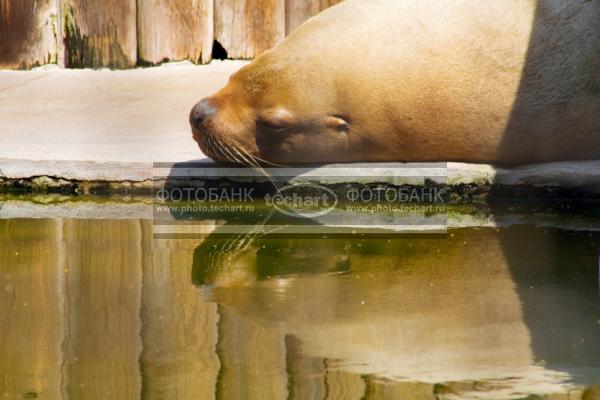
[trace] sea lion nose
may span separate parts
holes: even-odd
[[[190,113],[190,123],[194,128],[200,129],[203,122],[207,119],[213,116],[216,112],[215,107],[211,104],[209,100],[203,99],[196,104],[192,109]]]

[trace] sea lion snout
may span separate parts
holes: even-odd
[[[256,152],[256,146],[254,136],[254,121],[248,113],[248,109],[243,107],[236,107],[236,103],[231,101],[231,97],[227,93],[220,92],[205,98],[194,105],[189,114],[189,122],[191,127],[193,138],[197,143],[201,151],[207,156],[218,162],[223,162],[249,165],[248,160],[253,160]]]
[[[195,104],[190,113],[190,124],[193,130],[201,131],[203,122],[215,115],[217,110],[211,102],[207,99],[203,99]]]
[[[212,138],[211,129],[217,114],[217,109],[212,101],[208,98],[204,98],[196,103],[192,108],[189,115],[189,121],[191,128],[193,137],[203,152],[214,159],[222,159],[221,155],[214,154],[211,144],[215,142]]]

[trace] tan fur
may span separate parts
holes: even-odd
[[[234,75],[227,86],[209,99],[219,111],[195,136],[208,135],[217,140],[224,137],[263,159],[280,162],[411,161],[461,161],[516,164],[572,159],[600,158],[600,2],[595,0],[502,0],[485,2],[478,0],[347,0],[307,21],[281,44],[261,56]],[[284,114],[288,128],[278,132],[266,127],[262,120],[280,111]]]

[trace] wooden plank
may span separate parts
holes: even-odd
[[[284,39],[285,33],[285,0],[215,0],[215,12],[214,19],[215,38],[227,52],[228,58],[252,58],[269,49]]]
[[[2,291],[0,298],[0,399],[22,399],[26,398],[55,399],[61,398],[61,368],[63,361],[61,346],[63,339],[63,324],[61,307],[64,300],[62,288],[63,276],[62,239],[62,225],[60,220],[52,219],[9,219],[0,221],[0,287]]]
[[[330,398],[341,400],[357,400],[365,398],[366,385],[361,375],[338,370],[328,371],[326,377],[328,391]]]
[[[366,382],[366,387],[367,389],[364,398],[371,400],[400,399],[431,400],[435,400],[438,398],[434,392],[435,388],[434,384],[415,382],[397,382],[379,379],[373,375],[369,375],[364,378]]]
[[[213,13],[214,5],[213,0],[139,0],[138,5],[138,45],[139,53],[138,57],[140,61],[154,64],[169,60],[189,60],[194,62],[203,63],[210,61],[213,41]]]
[[[57,0],[0,0],[0,68],[28,68],[49,63],[56,63],[58,51],[58,15]]]
[[[65,398],[76,399],[139,399],[141,392],[141,379],[139,367],[139,359],[142,347],[140,333],[142,326],[140,318],[142,274],[141,233],[139,220],[64,220],[64,238],[66,253],[66,290],[65,300],[66,330],[64,344],[65,361],[63,370]]]
[[[288,376],[286,368],[286,357],[285,336],[281,329],[275,326],[262,326],[246,316],[238,314],[236,310],[229,307],[219,305],[219,338],[217,350],[221,364],[221,369],[217,386],[218,393],[225,399],[243,399],[252,400],[275,399],[288,399]]]
[[[286,355],[286,367],[288,374],[288,387],[290,399],[323,399],[328,398],[328,389],[325,379],[326,372],[325,367],[327,362],[322,358],[306,356],[303,352],[301,342],[293,335],[285,335]],[[333,398],[337,399],[337,397],[329,397]]]
[[[286,0],[286,7],[285,11],[286,15],[286,36],[290,34],[294,30],[303,22],[312,16],[317,14],[321,9],[320,4],[320,0]]]
[[[72,68],[98,67],[125,68],[135,66],[137,59],[136,16],[136,0],[106,0],[102,2],[87,0],[64,0],[64,35],[66,59],[66,66]]]
[[[143,393],[145,399],[214,399],[220,365],[215,351],[218,339],[218,316],[216,304],[205,301],[191,281],[194,250],[201,241],[195,240],[176,239],[154,240],[152,234],[152,220],[145,220],[141,222],[143,236],[142,243],[143,253],[143,287],[141,316],[144,323],[142,331],[143,350],[140,359],[140,366],[142,375],[149,378],[144,380]]]
[[[342,1],[343,0],[286,0],[285,8],[286,30],[286,36],[292,32],[307,19],[317,14],[323,10]]]

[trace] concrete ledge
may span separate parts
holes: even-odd
[[[588,161],[577,161],[561,162],[523,166],[509,169],[497,168],[487,165],[456,163],[448,163],[449,170],[450,184],[495,184],[511,186],[549,186],[571,188],[582,188],[596,190],[600,189],[600,160],[592,160]]]
[[[512,186],[546,186],[582,188],[600,188],[600,160],[586,161],[561,162],[523,166],[510,169],[500,168],[485,164],[449,163],[377,163],[331,164],[301,167],[279,168],[266,168],[267,172],[274,177],[292,177],[296,180],[314,180],[323,183],[365,183],[384,182],[394,184],[416,184],[424,178],[451,185],[469,184],[484,185],[496,184]],[[231,168],[217,165],[208,159],[179,163],[125,162],[111,161],[29,160],[0,158],[0,178],[7,180],[29,179],[44,176],[71,181],[141,182],[167,176],[183,178],[193,178],[204,177],[208,179],[234,178],[246,181],[265,178],[256,171],[249,169]]]
[[[528,186],[543,187],[547,186],[571,188],[600,189],[600,160],[561,162],[516,167],[511,169],[500,168],[485,164],[449,163],[367,163],[333,164],[264,169],[273,177],[292,177],[293,182],[311,180],[324,184],[347,183],[359,183],[364,184],[381,182],[398,185],[422,183],[426,179],[440,184],[457,185],[489,185]],[[155,168],[155,175],[169,176],[180,178],[196,178],[201,176],[212,179],[229,178],[244,181],[255,179],[264,179],[261,174],[250,169],[243,170],[224,167],[214,168],[214,164],[208,161],[199,161],[172,165]]]
[[[563,196],[571,189],[574,198],[584,193],[594,195],[600,193],[600,159],[590,161],[562,162],[525,166],[509,169],[499,168],[483,164],[449,163],[385,163],[363,164],[339,164],[286,168],[266,168],[267,172],[278,180],[297,182],[314,182],[324,185],[349,184],[364,185],[382,183],[393,185],[424,185],[427,181],[439,185],[445,186],[458,193],[466,186],[486,192],[501,188],[510,196],[510,189],[536,189],[547,190],[560,189]],[[182,163],[167,163],[48,160],[44,161],[0,159],[0,187],[6,192],[16,189],[27,191],[62,190],[77,193],[95,193],[94,189],[103,194],[143,191],[149,193],[153,185],[160,187],[171,181],[204,181],[227,180],[234,183],[244,182],[248,184],[265,182],[265,178],[259,172],[249,169],[218,166],[208,159]]]
[[[47,177],[71,181],[92,182],[96,181],[117,182],[136,182],[151,181],[153,176],[152,163],[143,162],[93,161],[44,160],[22,160],[0,159],[0,178],[11,180],[31,179],[38,177]]]

